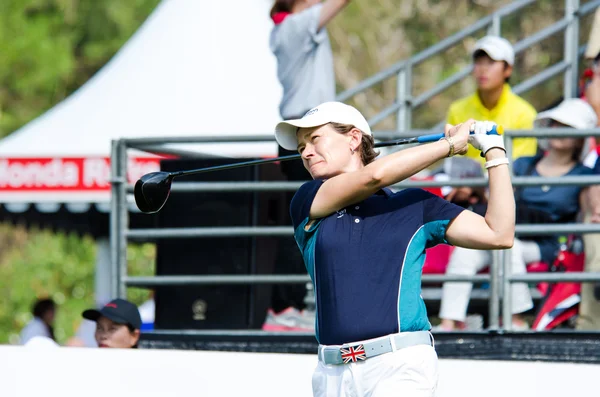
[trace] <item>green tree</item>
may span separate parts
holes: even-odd
[[[8,134],[45,111],[66,97],[85,82],[102,66],[106,63],[136,30],[159,2],[158,0],[2,0],[0,4],[0,137]]]

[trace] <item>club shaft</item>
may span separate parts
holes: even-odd
[[[258,165],[276,162],[286,161],[299,159],[301,155],[297,154],[295,155],[283,156],[274,158],[262,159],[246,161],[216,166],[207,167],[198,169],[174,172],[170,173],[172,177],[191,175],[209,172],[225,170],[249,166],[253,166]],[[405,138],[375,143],[375,148],[395,146],[408,144],[425,143],[438,141],[444,137],[444,133],[439,133],[435,134],[430,134],[417,137]],[[502,133],[501,126],[497,129],[496,126],[487,134],[495,134]]]
[[[300,159],[300,154],[284,156],[273,158],[252,160],[234,163],[191,170],[173,172],[170,174],[174,177],[198,174],[202,173],[232,169],[241,167],[252,166],[276,162],[286,161]],[[421,143],[434,141],[440,138],[426,141],[423,141],[419,138],[425,138],[431,136],[437,136],[441,134],[434,134],[420,137],[405,138],[375,143],[375,148],[394,146],[409,144]]]

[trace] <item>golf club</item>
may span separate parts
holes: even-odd
[[[137,206],[141,212],[149,214],[158,212],[165,204],[170,194],[172,181],[176,177],[184,176],[249,166],[253,166],[280,161],[286,161],[300,159],[301,156],[299,154],[274,158],[254,160],[190,170],[171,172],[166,172],[162,171],[149,173],[143,176],[135,183],[134,192],[135,201]],[[376,148],[410,144],[435,142],[443,138],[444,133],[438,133],[409,138],[405,138],[375,143]],[[496,126],[487,134],[502,134],[502,126]]]

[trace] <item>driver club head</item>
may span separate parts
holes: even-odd
[[[136,204],[141,212],[149,214],[158,212],[165,204],[170,194],[172,179],[172,175],[167,172],[153,172],[143,175],[136,183],[134,189],[134,195]]]

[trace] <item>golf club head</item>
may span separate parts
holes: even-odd
[[[167,172],[153,172],[143,175],[136,183],[134,189],[134,195],[136,204],[141,212],[150,214],[158,212],[165,204],[170,194],[172,179],[172,175]]]

